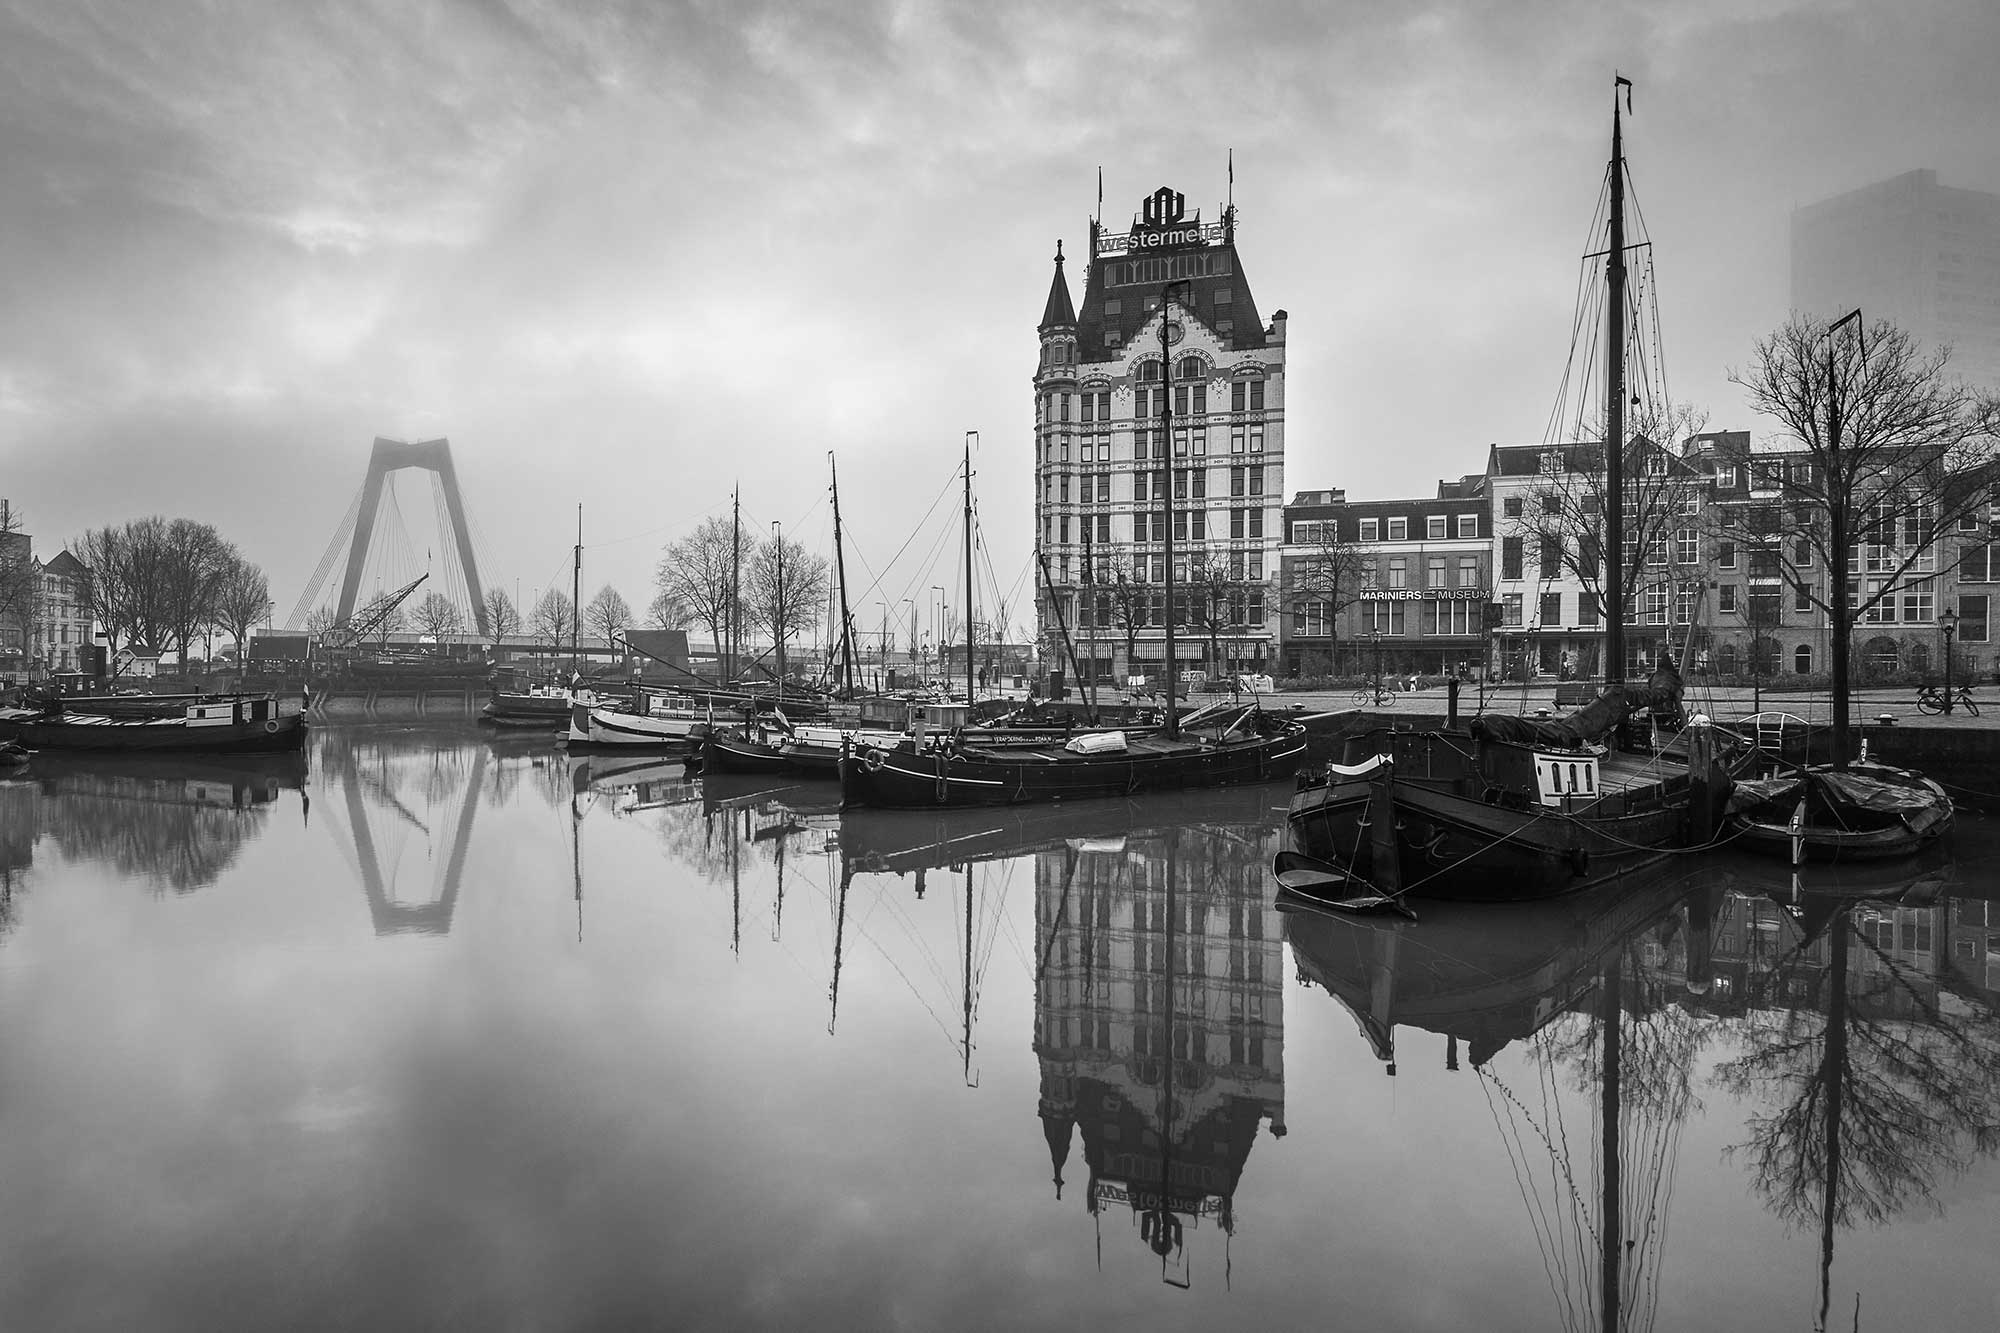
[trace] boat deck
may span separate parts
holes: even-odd
[[[1600,794],[1625,793],[1657,785],[1672,778],[1686,776],[1685,763],[1676,763],[1658,756],[1647,756],[1613,752],[1600,757],[1598,761]]]

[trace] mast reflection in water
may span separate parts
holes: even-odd
[[[442,728],[381,726],[316,733],[308,767],[37,766],[0,781],[0,1005],[9,1016],[0,1115],[0,1185],[19,1205],[1,1225],[0,1327],[299,1327],[336,1310],[378,1327],[1510,1327],[1854,1327],[2000,1328],[1986,1253],[2000,1228],[2000,930],[1994,838],[1971,816],[1944,860],[1864,875],[1729,861],[1524,908],[1424,904],[1414,924],[1279,913],[1269,877],[1282,791],[956,813],[841,812],[828,784],[689,778],[672,759],[579,755]]]

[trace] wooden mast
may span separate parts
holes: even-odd
[[[844,571],[844,555],[838,498],[837,467],[833,454],[829,451],[829,464],[831,477],[833,524],[836,553],[836,569],[838,584],[840,631],[840,644],[845,689],[850,699],[854,694],[853,659],[847,589]]]
[[[1154,476],[1165,481],[1164,501],[1165,531],[1163,535],[1165,558],[1164,572],[1165,606],[1164,625],[1166,704],[1164,733],[1170,740],[1179,736],[1177,692],[1174,520],[1171,382],[1171,293],[1176,286],[1192,289],[1188,279],[1167,282],[1162,290],[1160,324],[1161,375],[1159,383],[1161,435],[1155,447],[1165,467]]]
[[[732,510],[732,562],[731,599],[727,624],[727,667],[728,679],[734,682],[739,668],[737,659],[740,649],[740,613],[741,601],[740,578],[741,569],[740,484],[734,488]]]
[[[966,670],[968,713],[968,723],[971,719],[970,708],[975,703],[974,682],[974,649],[973,522],[970,451],[978,436],[978,431],[968,431],[965,438],[964,453],[964,495],[965,603],[967,658]]]
[[[571,636],[572,660],[572,677],[576,675],[578,667],[580,616],[580,578],[582,551],[582,506],[579,502],[577,540],[573,555],[572,629]]]
[[[1623,476],[1626,282],[1622,129],[1617,100],[1618,87],[1630,81],[1616,76],[1614,86],[1614,121],[1610,170],[1609,248],[1607,262],[1605,459],[1606,473],[1605,521],[1606,593],[1606,648],[1605,679],[1607,686],[1623,683],[1625,666],[1625,601]]]

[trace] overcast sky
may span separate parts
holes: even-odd
[[[1056,239],[1080,255],[1102,165],[1107,222],[1122,230],[1142,196],[1164,182],[1214,217],[1233,147],[1243,269],[1263,312],[1290,311],[1286,491],[1338,484],[1369,498],[1428,492],[1438,477],[1481,469],[1487,443],[1541,440],[1567,350],[1576,268],[1603,172],[1614,67],[1637,84],[1627,155],[1656,249],[1670,387],[1722,427],[1753,426],[1725,374],[1787,309],[1787,218],[1794,205],[1920,166],[1951,184],[2000,190],[2000,9],[1987,0],[1858,3],[1004,4],[177,3],[4,3],[0,125],[0,490],[25,512],[45,555],[83,528],[157,512],[211,521],[268,570],[282,621],[358,491],[372,439],[448,436],[498,584],[567,584],[577,503],[586,521],[586,593],[607,580],[642,608],[660,545],[726,505],[739,479],[747,519],[826,549],[826,453],[839,455],[844,519],[871,567],[882,568],[951,474],[965,430],[981,431],[979,501],[1000,584],[1014,585],[1030,555],[1030,376]],[[409,473],[398,488],[416,548],[429,543],[429,486]],[[907,568],[864,602],[926,596],[943,574]]]

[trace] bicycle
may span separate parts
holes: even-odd
[[[1353,692],[1352,701],[1356,706],[1371,707],[1394,707],[1397,696],[1393,690],[1383,689],[1361,688]]]
[[[1936,686],[1926,685],[1919,688],[1916,702],[1920,711],[1928,715],[1940,715],[1946,711],[1947,702],[1945,692]],[[1950,703],[1953,711],[1962,711],[1973,717],[1980,716],[1980,711],[1967,686],[1958,686],[1951,692]]]

